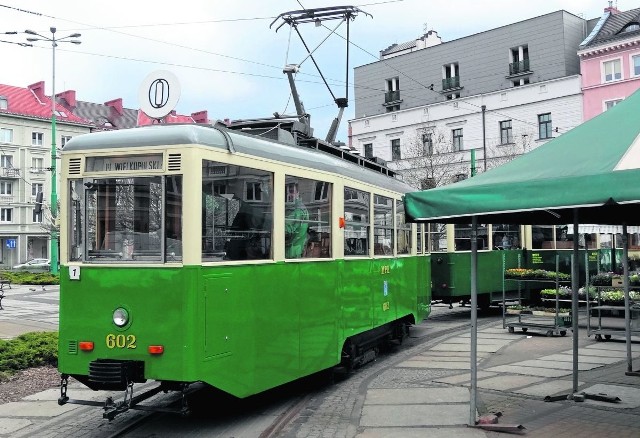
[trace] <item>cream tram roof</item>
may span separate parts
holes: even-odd
[[[397,192],[404,193],[416,190],[400,180],[333,155],[315,149],[281,143],[272,140],[218,127],[194,125],[154,125],[150,126],[115,131],[97,132],[73,137],[65,146],[62,153],[71,153],[95,151],[106,149],[119,149],[180,145],[200,145],[263,158],[334,173]],[[366,159],[358,158],[359,162],[364,163]]]

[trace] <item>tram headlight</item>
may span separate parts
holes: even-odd
[[[115,310],[113,314],[113,321],[115,325],[119,327],[123,327],[127,325],[129,321],[129,314],[127,310],[123,308],[120,307],[116,309]]]

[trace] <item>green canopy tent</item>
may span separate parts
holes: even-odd
[[[578,223],[623,225],[623,263],[625,271],[625,319],[628,367],[631,372],[631,356],[626,225],[640,225],[640,90],[592,120],[588,121],[532,151],[499,167],[461,182],[424,191],[408,193],[404,200],[407,222],[472,223],[471,253],[471,325],[472,331],[471,360],[472,385],[471,398],[471,426],[475,423],[477,331],[476,318],[477,292],[477,223],[545,224],[549,225],[574,223],[574,260],[572,272],[572,314],[574,357],[574,393],[578,385],[578,262]]]

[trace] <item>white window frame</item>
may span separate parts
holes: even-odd
[[[629,61],[630,67],[629,65],[630,71],[630,77],[640,77],[640,72],[636,75],[635,70],[634,59],[638,59],[640,65],[640,53],[635,53],[637,54],[631,54],[629,57]],[[640,70],[640,66],[639,64],[639,68]]]
[[[44,144],[44,133],[42,132],[33,131],[32,134],[32,141],[31,145],[34,146],[43,146]]]
[[[613,98],[615,99],[610,99],[603,101],[603,109],[602,107],[603,112],[604,112],[621,102],[622,102],[623,98]],[[608,109],[607,105],[608,103],[614,103]]]
[[[623,79],[622,70],[622,58],[618,57],[619,58],[613,58],[601,61],[601,75],[602,83],[607,83],[619,81]],[[608,80],[606,78],[607,75],[606,70],[606,65],[611,63],[615,63],[616,61],[619,65],[619,70],[620,78],[615,78],[615,69],[613,70],[612,75],[612,79]]]
[[[13,183],[10,181],[0,181],[0,195],[13,195]]]
[[[13,223],[13,208],[0,208],[0,223]]]
[[[0,154],[0,167],[5,168],[13,168],[13,156],[11,155],[2,154],[1,156]]]
[[[32,157],[31,170],[31,171],[35,173],[39,173],[43,171],[44,169],[44,158],[42,157]]]
[[[44,189],[44,184],[42,183],[32,183],[31,186],[31,196],[35,197],[36,196],[38,192],[42,192]]]
[[[13,129],[7,128],[0,128],[0,143],[4,143],[9,144],[13,143]]]
[[[245,181],[245,197],[246,197],[245,201],[250,202],[258,202],[256,203],[262,202],[262,181]],[[248,196],[249,192],[249,188],[251,188],[251,196]],[[260,191],[255,189],[260,188]]]
[[[64,135],[60,137],[62,138],[61,139],[60,146],[61,148],[65,148],[63,147],[67,145],[65,144],[68,143],[72,138],[72,136]]]
[[[395,138],[397,139],[391,139],[390,143],[391,153],[391,161],[397,161],[402,160],[401,142],[399,138]]]

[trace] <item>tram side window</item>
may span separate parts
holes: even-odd
[[[321,258],[330,257],[331,227],[330,217],[331,213],[331,183],[290,176],[286,176],[285,181],[285,258]]]
[[[182,206],[182,196],[183,188],[181,175],[173,175],[165,177],[165,261],[182,261],[182,217],[183,213]]]
[[[369,255],[369,250],[370,228],[369,222],[370,214],[370,193],[351,188],[345,187],[344,192],[344,214],[345,224],[344,233],[345,237],[344,250],[345,257],[354,256],[365,256]]]
[[[471,231],[472,227],[471,224],[456,224],[454,227],[454,233],[455,251],[462,251],[471,250]],[[487,229],[486,225],[479,225],[477,227],[477,249],[479,250],[488,249]]]
[[[520,225],[508,224],[493,224],[492,227],[493,235],[492,233],[493,244],[494,248],[502,250],[519,249],[521,245]]]
[[[69,181],[69,197],[70,201],[69,206],[69,226],[68,230],[69,240],[69,261],[75,261],[82,260],[83,228],[83,215],[85,202],[83,194],[84,190],[83,181],[80,179]]]
[[[396,204],[397,248],[397,254],[411,254],[411,224],[405,222],[404,204],[402,200],[396,200]]]
[[[535,225],[531,227],[532,239],[532,249],[554,249],[554,226],[546,225]]]
[[[252,260],[273,258],[271,249],[273,214],[273,174],[267,171],[207,160],[203,160],[202,171],[202,261],[214,262],[229,260]]]
[[[420,254],[424,252],[423,245],[422,246],[424,228],[424,224],[417,224],[417,253]]]
[[[447,227],[446,224],[438,223],[427,223],[428,231],[428,236],[429,252],[447,252],[447,240],[446,231]]]
[[[161,251],[163,212],[163,193],[162,176],[154,177],[138,177],[95,179],[84,183],[87,215],[86,236],[87,259],[92,261],[113,260],[162,261]]]
[[[393,255],[393,233],[394,229],[393,216],[393,199],[378,195],[374,195],[374,255]]]

